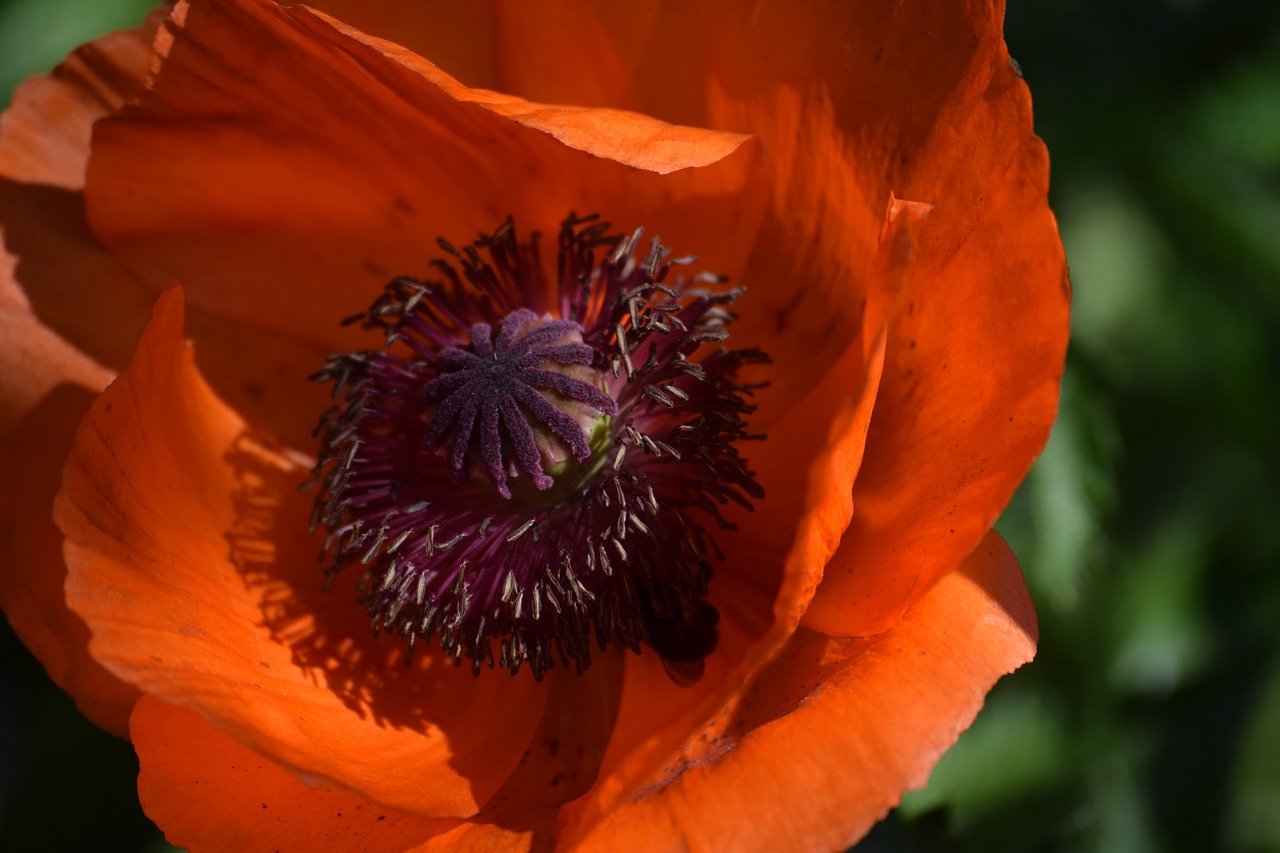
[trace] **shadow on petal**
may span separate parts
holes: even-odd
[[[529,678],[474,678],[437,656],[424,655],[406,670],[398,643],[373,640],[367,619],[341,588],[326,595],[315,559],[317,542],[306,533],[305,500],[295,492],[297,466],[284,459],[270,476],[231,465],[229,459],[243,459],[245,425],[204,383],[182,338],[181,295],[175,288],[162,297],[129,369],[93,404],[75,439],[54,513],[65,538],[68,604],[91,627],[91,652],[112,674],[169,703],[197,710],[219,728],[307,779],[326,782],[408,811],[439,817],[473,816],[504,785],[523,758],[554,765],[553,756],[530,749],[554,690]]]
[[[324,590],[320,535],[308,533],[313,502],[297,488],[308,472],[307,460],[287,458],[243,434],[228,452],[228,463],[237,471],[236,520],[227,535],[231,559],[260,604],[264,627],[289,651],[295,664],[319,687],[332,692],[360,719],[412,733],[441,722],[445,710],[466,696],[465,706],[498,710],[515,698],[516,706],[509,709],[537,723],[512,775],[505,779],[480,816],[498,820],[530,808],[554,806],[580,795],[594,782],[618,712],[624,651],[617,648],[597,655],[587,676],[554,667],[537,686],[526,670],[513,677],[498,669],[476,676],[434,647],[420,644],[410,656],[404,637],[373,637],[371,619],[357,603],[356,575],[344,574],[332,589]],[[487,721],[482,713],[462,716],[451,740],[459,769],[465,767],[468,753],[510,735],[509,725],[499,717]],[[519,704],[528,689],[538,700]]]

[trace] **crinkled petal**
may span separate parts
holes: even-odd
[[[16,89],[12,103],[0,117],[0,224],[7,253],[19,262],[16,270],[7,269],[5,302],[19,307],[19,328],[7,331],[3,340],[18,342],[17,352],[27,351],[27,335],[43,335],[48,330],[67,341],[66,351],[78,350],[101,364],[116,367],[126,364],[132,341],[143,323],[131,321],[136,312],[148,310],[154,297],[132,300],[109,259],[99,253],[95,263],[86,262],[92,240],[84,224],[78,191],[83,189],[92,125],[143,90],[152,39],[161,17],[158,13],[136,30],[110,34],[76,49],[49,76],[30,78]],[[53,362],[29,362],[26,370],[6,372],[0,395],[26,394],[29,404],[40,398],[30,396],[32,379],[48,372]]]
[[[151,42],[165,10],[158,10],[138,29],[114,33],[95,40],[75,50],[49,75],[30,78],[16,89],[11,104],[0,118],[0,178],[73,190],[83,189],[93,122],[118,110],[127,100],[137,96],[144,87],[151,54]]]
[[[546,807],[546,790],[558,790],[566,799],[590,787],[600,757],[589,753],[605,744],[620,692],[610,673],[618,673],[621,656],[609,655],[593,667],[591,680],[566,671],[552,671],[545,677],[557,683],[526,755],[483,812],[471,820],[429,818],[386,807],[346,791],[310,784],[219,730],[198,714],[144,695],[130,719],[130,733],[140,760],[139,795],[145,810],[175,846],[200,850],[343,849],[388,850],[542,850],[555,829],[555,811]]]
[[[167,11],[162,6],[137,30],[111,34],[77,49],[47,77],[35,77],[20,86],[9,109],[0,118],[0,215],[6,248],[20,260],[15,279],[37,320],[93,359],[117,369],[127,364],[137,337],[160,290],[169,280],[149,284],[135,279],[100,247],[86,224],[82,194],[93,122],[112,114],[144,90],[154,36]],[[249,325],[226,322],[215,305],[212,310],[195,309],[189,318],[194,331],[205,341],[202,350],[204,365],[222,394],[258,424],[294,441],[308,436],[314,414],[298,415],[324,406],[319,388],[314,395],[281,393],[283,376],[295,390],[327,351],[313,347],[300,354],[297,344]],[[23,374],[8,374],[3,393],[26,380]]]
[[[696,760],[677,761],[638,801],[622,805],[595,823],[564,826],[565,840],[587,850],[619,850],[641,837],[647,849],[840,850],[858,839],[897,802],[904,790],[923,786],[934,764],[973,719],[994,681],[1032,658],[1037,635],[1034,612],[1015,559],[998,535],[993,533],[962,564],[924,592],[889,632],[865,639],[835,639],[801,628],[770,667],[759,675],[734,713],[716,719],[700,733],[709,746]]]
[[[295,491],[303,470],[252,441],[239,417],[218,400],[203,381],[183,340],[181,293],[175,289],[162,296],[130,367],[94,404],[75,438],[54,515],[66,538],[67,602],[91,629],[90,652],[115,676],[173,705],[197,710],[217,727],[310,780],[346,789],[396,808],[434,816],[473,815],[511,773],[537,728],[547,692],[530,679],[478,679],[435,656],[420,655],[411,669],[404,666],[401,642],[380,643],[369,636],[368,618],[354,604],[354,577],[326,595],[314,558],[320,542],[306,535],[307,506]]]

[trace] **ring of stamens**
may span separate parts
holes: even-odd
[[[712,528],[733,529],[725,504],[747,508],[763,495],[739,450],[741,442],[758,438],[745,429],[754,388],[737,377],[768,358],[758,350],[724,348],[731,305],[742,293],[709,276],[667,279],[687,258],[672,258],[657,240],[643,257],[635,252],[639,234],[614,238],[596,218],[569,218],[560,231],[556,287],[548,287],[538,259],[537,239],[519,244],[511,224],[459,251],[442,242],[452,260],[435,263],[436,281],[397,278],[358,321],[383,333],[388,348],[331,357],[316,379],[332,382],[337,404],[320,422],[321,450],[314,477],[321,485],[312,525],[325,527],[329,576],[352,567],[362,570],[361,596],[377,631],[395,631],[414,643],[433,640],[458,662],[467,657],[476,672],[496,664],[516,673],[526,662],[536,678],[556,663],[586,669],[593,645],[649,646],[691,678],[716,644],[716,610],[706,600],[716,546]]]

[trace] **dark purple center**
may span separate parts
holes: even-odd
[[[671,277],[672,268],[691,259],[672,259],[656,240],[644,256],[635,253],[638,236],[610,236],[604,223],[571,217],[561,229],[554,286],[548,282],[539,258],[537,237],[520,244],[511,223],[460,251],[441,243],[453,260],[435,262],[436,280],[395,279],[359,322],[385,336],[386,348],[333,356],[315,378],[332,382],[337,403],[321,420],[314,527],[324,526],[330,576],[353,566],[361,571],[361,596],[377,631],[395,631],[413,646],[424,640],[477,671],[497,665],[516,673],[526,662],[536,677],[558,663],[586,669],[593,645],[655,650],[678,681],[694,680],[716,645],[718,613],[707,599],[712,557],[720,555],[711,530],[733,530],[725,505],[746,507],[763,495],[738,448],[746,439],[752,386],[738,382],[740,371],[768,360],[759,350],[726,350],[731,303],[742,293],[709,276]]]
[[[546,472],[530,418],[547,428],[577,462],[586,460],[591,454],[584,426],[539,391],[550,391],[565,399],[581,402],[603,416],[617,414],[616,402],[596,386],[555,369],[550,366],[592,365],[598,358],[593,348],[581,342],[581,327],[572,320],[541,320],[531,311],[520,308],[504,318],[495,339],[491,325],[478,322],[470,328],[471,343],[467,348],[447,347],[439,353],[439,375],[427,383],[423,391],[425,401],[433,407],[424,437],[428,445],[437,446],[447,437],[447,461],[459,482],[468,479],[467,457],[476,450],[493,485],[504,498],[511,498],[507,472],[513,461],[539,490],[549,489],[554,481]],[[579,342],[564,342],[574,336]]]

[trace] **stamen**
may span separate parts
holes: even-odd
[[[536,678],[560,660],[582,670],[589,666],[592,637],[601,650],[616,642],[636,652],[648,645],[662,657],[676,681],[689,684],[715,647],[718,615],[707,599],[712,557],[720,554],[708,527],[734,528],[724,506],[748,508],[763,495],[736,444],[752,438],[745,426],[755,385],[739,384],[738,373],[768,360],[761,351],[723,349],[739,289],[720,289],[718,276],[670,277],[672,268],[690,264],[654,240],[642,258],[635,253],[642,232],[616,237],[596,217],[569,218],[560,231],[554,286],[542,270],[537,237],[521,244],[511,222],[461,250],[439,241],[450,260],[433,263],[435,281],[395,278],[359,321],[381,335],[387,349],[333,356],[314,378],[331,383],[339,403],[320,418],[321,454],[311,480],[322,483],[312,524],[327,528],[328,577],[354,565],[362,570],[361,596],[377,630],[396,631],[414,648],[418,638],[434,642],[458,663],[467,658],[476,672],[498,664],[515,674],[526,662]],[[718,348],[695,359],[705,345]]]

